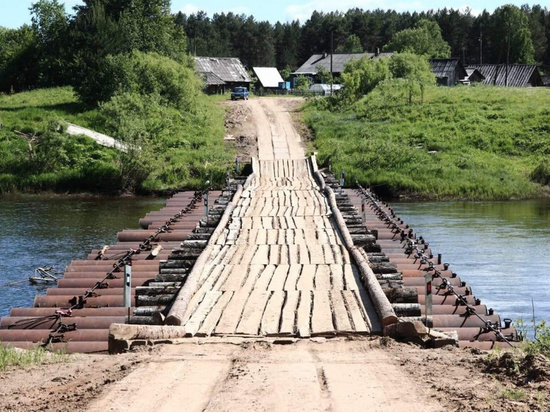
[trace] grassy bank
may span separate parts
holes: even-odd
[[[36,347],[26,350],[22,350],[0,344],[0,373],[11,367],[26,367],[34,365],[39,365],[49,363],[60,363],[69,361],[69,356],[61,352],[51,352],[41,347]]]
[[[183,112],[162,107],[154,101],[148,103],[124,101],[117,106],[116,102],[102,108],[92,108],[78,102],[71,87],[38,90],[11,95],[0,95],[0,193],[19,191],[24,192],[52,191],[57,192],[91,192],[118,193],[124,191],[147,192],[170,189],[203,187],[205,181],[209,179],[216,183],[224,181],[226,170],[231,167],[234,155],[233,149],[224,144],[223,108],[216,104],[215,99],[201,95],[193,113]],[[64,122],[71,122],[123,140],[131,134],[133,144],[138,139],[140,149],[126,154],[100,146],[87,137],[71,137],[63,133]],[[140,184],[131,185],[137,175]]]
[[[321,102],[314,100],[305,107],[305,120],[315,132],[314,147],[319,153],[319,161],[326,164],[331,157],[335,171],[345,170],[347,183],[352,184],[357,180],[386,196],[407,196],[427,198],[502,199],[535,197],[544,194],[543,185],[550,183],[550,89],[509,89],[489,87],[431,87],[426,90],[424,102],[410,105],[395,96],[385,95],[378,89],[350,107],[336,109],[327,101]]]

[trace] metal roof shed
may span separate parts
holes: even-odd
[[[226,83],[231,84],[248,85],[252,80],[242,63],[238,58],[205,57],[195,57],[196,70],[200,73],[212,73]]]
[[[284,81],[277,69],[274,67],[253,67],[253,70],[258,79],[258,80],[263,88],[278,88],[280,83],[284,82]]]

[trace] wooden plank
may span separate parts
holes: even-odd
[[[270,245],[274,245],[278,244],[277,240],[279,235],[279,230],[275,229],[271,229],[267,230],[267,244]]]
[[[253,289],[257,289],[262,291],[266,291],[269,284],[270,283],[274,273],[276,266],[274,265],[267,265],[260,274],[258,279]]]
[[[241,289],[247,275],[248,270],[248,266],[244,265],[236,265],[229,267],[230,271],[224,283],[220,286],[216,285],[216,289],[219,289],[225,291],[233,290],[234,291]]]
[[[359,306],[354,291],[344,290],[342,293],[344,299],[350,316],[352,321],[354,330],[360,333],[370,333],[370,328],[366,322],[362,311]]]
[[[310,263],[313,264],[324,264],[326,263],[322,245],[321,245],[314,243],[308,243],[307,248],[309,252]]]
[[[330,265],[331,279],[332,288],[335,290],[344,290],[343,268],[342,265],[334,264]]]
[[[271,264],[275,265],[279,264],[280,249],[281,245],[269,245],[269,264]]]
[[[334,263],[339,265],[343,265],[343,259],[342,255],[341,248],[338,244],[333,243],[332,242],[330,246],[333,254],[334,259]]]
[[[218,323],[214,330],[214,334],[221,335],[234,334],[237,326],[240,321],[244,307],[249,295],[248,291],[241,290],[234,293],[231,299],[224,310]]]
[[[269,291],[283,290],[286,280],[290,266],[282,264],[277,266],[276,267],[273,276],[269,284],[268,289]]]
[[[265,267],[264,265],[250,265],[248,268],[247,272],[247,276],[241,290],[251,292]]]
[[[253,243],[257,245],[266,245],[268,244],[267,239],[267,232],[269,232],[265,229],[257,229],[255,238],[252,238],[250,243]]]
[[[345,289],[348,290],[357,290],[358,286],[358,285],[354,276],[353,272],[352,265],[346,263],[343,267],[344,275],[344,279]]]
[[[285,302],[285,292],[281,290],[277,290],[272,293],[266,306],[260,325],[260,335],[265,336],[271,336],[279,334],[279,325],[281,322],[283,311],[283,306]]]
[[[251,264],[264,264],[268,263],[269,259],[269,245],[259,245],[254,256],[251,261]]]
[[[198,336],[210,336],[215,327],[219,320],[227,304],[235,292],[229,291],[227,292],[222,292],[221,296],[206,317],[204,321],[196,334]]]
[[[331,246],[328,244],[326,243],[321,245],[323,252],[325,264],[333,264],[335,263],[335,259],[333,254]]]
[[[301,291],[296,315],[297,335],[300,337],[308,337],[311,335],[310,326],[310,320],[312,300],[311,291]]]
[[[191,316],[184,326],[186,333],[191,336],[194,336],[197,332],[207,316],[210,312],[217,301],[222,295],[222,291],[211,291],[206,293],[203,299],[195,311]]]
[[[250,295],[246,303],[239,323],[236,329],[236,333],[240,335],[254,336],[258,336],[261,322],[268,299],[271,293],[264,291],[254,290]]]
[[[300,244],[298,246],[299,262],[300,264],[304,264],[304,265],[312,263],[310,261],[309,252],[307,246],[304,244]]]
[[[298,252],[299,254],[299,249],[298,245],[294,244],[289,244],[288,248],[289,250],[289,264],[300,264]]]
[[[335,326],[337,333],[348,333],[354,331],[348,315],[348,311],[344,300],[342,294],[343,291],[339,291],[333,290],[330,294],[330,298],[331,300]]]
[[[316,270],[316,265],[303,265],[302,270],[298,279],[296,285],[297,290],[310,291],[314,289],[314,278]]]
[[[314,284],[314,291],[327,291],[331,289],[331,284],[330,267],[327,265],[318,265],[315,273]]]
[[[331,335],[335,333],[335,329],[333,323],[330,300],[328,291],[317,291],[313,293],[313,306],[311,318],[311,335]]]
[[[289,267],[289,271],[285,282],[284,289],[284,290],[289,291],[297,290],[297,281],[300,276],[302,269],[302,265],[296,264],[291,264]]]
[[[251,244],[249,244],[244,253],[239,263],[239,264],[246,265],[250,265],[252,261],[252,260],[256,254],[258,246]]]
[[[382,333],[382,326],[380,320],[372,302],[366,291],[364,287],[361,286],[358,290],[353,291],[358,302],[359,306],[363,312],[366,324],[372,333]]]
[[[279,264],[288,265],[290,264],[289,255],[289,247],[285,244],[283,244],[279,246]]]

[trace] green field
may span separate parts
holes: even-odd
[[[70,87],[44,89],[10,95],[0,95],[0,192],[106,192],[113,193],[130,192],[145,193],[173,189],[202,187],[206,179],[221,184],[234,159],[234,149],[224,143],[223,109],[211,98],[201,95],[193,113],[183,112],[162,106],[152,99],[150,102],[136,101],[134,107],[125,100],[117,107],[116,103],[101,108],[91,108],[79,102]],[[71,137],[63,133],[64,122],[70,122],[125,140],[128,135],[132,136],[132,143],[137,142],[141,149],[125,154],[98,145],[86,136]],[[27,139],[15,131],[26,134],[31,140],[32,154]],[[116,118],[108,115],[112,112],[117,113]]]
[[[430,199],[505,199],[538,197],[547,193],[550,176],[550,89],[507,89],[484,86],[447,88],[434,86],[427,89],[423,103],[408,104],[398,96],[387,96],[376,90],[352,105],[344,108],[314,99],[304,108],[306,121],[316,134],[312,149],[318,151],[320,163],[327,164],[330,157],[335,171],[345,170],[347,183],[352,186],[356,180],[373,188],[376,192],[389,197],[406,197]]]

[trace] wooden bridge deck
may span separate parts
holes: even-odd
[[[350,257],[330,217],[330,208],[311,176],[306,160],[287,160],[260,160],[260,174],[244,192],[233,214],[231,223],[218,240],[216,249],[201,276],[198,289],[189,305],[184,324],[185,329],[190,335],[289,336],[306,336],[380,332],[380,326],[369,297],[361,283],[357,268],[351,264]]]

